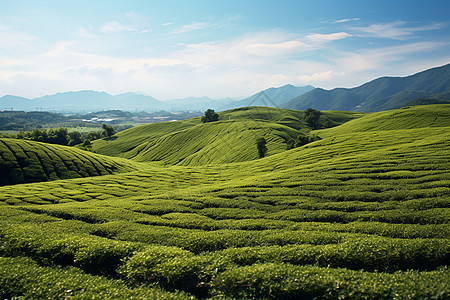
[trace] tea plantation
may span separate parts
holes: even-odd
[[[108,157],[95,154],[70,147],[63,147],[58,145],[6,138],[0,138],[0,174],[2,174],[0,181],[0,185],[47,181],[52,180],[66,179],[105,175],[121,172],[125,172],[139,169],[138,164],[133,164],[126,160]]]
[[[268,155],[285,152],[288,140],[294,140],[300,133],[308,133],[311,129],[305,121],[304,112],[264,107],[253,107],[249,108],[240,108],[220,113],[220,122],[201,123],[199,118],[175,122],[169,122],[140,126],[118,133],[113,140],[98,140],[93,143],[93,148],[96,152],[107,155],[129,158],[135,161],[157,161],[172,165],[198,165],[227,163],[253,160],[258,158],[258,153],[255,149],[256,140],[263,136],[267,142]],[[363,115],[359,113],[330,111],[322,113],[321,122],[333,125],[338,125]]]
[[[223,112],[218,122],[200,124],[199,119],[139,126],[117,134],[115,138],[95,142],[96,152],[123,157],[108,157],[66,147],[55,147],[30,141],[0,140],[6,148],[1,153],[6,170],[16,169],[26,171],[24,161],[35,161],[28,164],[51,167],[43,157],[51,150],[61,158],[61,165],[51,164],[57,177],[28,177],[38,182],[14,184],[8,181],[0,189],[0,298],[51,299],[206,299],[447,299],[450,295],[450,155],[450,105],[427,105],[369,114],[324,111],[320,120],[344,125],[313,131],[302,120],[302,112],[255,107]],[[319,136],[319,140],[286,151],[287,140],[303,133]],[[259,160],[254,140],[262,136],[267,140],[267,155]],[[94,164],[105,166],[105,173],[79,173]],[[69,178],[57,175],[67,173],[62,165],[74,175]],[[77,169],[70,170],[70,160]]]

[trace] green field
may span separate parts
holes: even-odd
[[[303,119],[303,112],[263,107],[254,107],[250,108],[240,108],[220,113],[220,122],[206,123],[200,123],[200,117],[181,121],[152,124],[132,128],[116,134],[113,140],[101,140],[93,142],[93,150],[102,154],[127,158],[142,162],[157,161],[171,165],[196,165],[217,164],[248,161],[258,158],[258,152],[255,146],[256,140],[262,137],[266,138],[268,151],[267,155],[273,155],[286,151],[288,141],[295,138],[302,133],[307,133],[312,130]],[[363,115],[359,113],[330,111],[322,113],[321,124],[326,120],[333,125],[338,125]]]
[[[15,169],[25,170],[21,162],[33,161],[33,174],[38,173],[38,165],[49,166],[44,158],[50,151],[62,157],[61,164],[88,165],[87,160],[116,168],[107,174],[85,174],[64,178],[34,177],[33,183],[8,184],[0,187],[0,298],[51,299],[182,299],[187,298],[254,299],[447,299],[450,295],[450,158],[450,105],[427,105],[369,114],[329,111],[322,114],[320,122],[340,126],[312,131],[303,120],[303,112],[258,107],[222,112],[218,122],[201,124],[199,118],[135,127],[94,143],[95,154],[67,147],[7,139],[0,140],[8,150],[1,150],[4,167],[1,173]],[[287,151],[287,142],[301,133],[319,136],[319,140]],[[258,159],[255,141],[260,137],[266,138],[268,151],[265,158]]]

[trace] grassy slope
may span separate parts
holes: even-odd
[[[0,172],[2,175],[0,178],[0,185],[35,182],[85,177],[111,174],[130,171],[137,169],[137,165],[122,159],[107,157],[70,147],[30,141],[4,138],[0,140]]]
[[[450,121],[449,117],[450,113],[450,105],[446,104],[440,105],[414,106],[399,109],[374,113],[369,114],[357,120],[350,121],[338,127],[323,130],[316,132],[321,136],[333,136],[341,134],[348,134],[356,132],[378,131],[421,128],[430,127],[446,127],[450,126]]]
[[[258,158],[258,154],[256,146],[256,141],[259,137],[263,137],[267,140],[268,155],[279,153],[286,150],[286,141],[297,136],[299,131],[285,126],[261,121],[244,121],[226,121],[216,122],[209,124],[200,124],[186,130],[166,135],[155,141],[145,143],[131,151],[129,155],[135,155],[132,160],[143,161],[163,161],[168,164],[191,165],[201,165],[219,163],[227,163],[241,161],[253,160]]]
[[[266,138],[268,151],[267,156],[285,151],[287,147],[286,143],[290,139],[294,139],[301,132],[307,132],[311,130],[303,119],[303,112],[263,107],[250,107],[231,110],[220,113],[220,121],[208,124],[201,124],[198,118],[176,122],[151,124],[130,129],[116,135],[113,139],[96,141],[93,146],[94,150],[102,154],[125,157],[138,161],[161,161],[166,164],[193,165],[199,165],[235,162],[253,160],[259,157],[256,147],[256,140],[261,137]],[[330,111],[324,113],[322,117],[323,121],[327,118],[336,125],[341,124],[351,119],[359,117],[363,114],[355,113]]]
[[[427,298],[450,295],[449,270],[437,268],[449,262],[450,214],[450,165],[448,154],[450,150],[448,106],[429,106],[372,114],[338,127],[318,132],[323,139],[304,146],[258,160],[237,163],[196,167],[175,166],[160,168],[149,165],[147,170],[104,176],[0,187],[0,218],[1,256],[25,255],[44,264],[71,265],[91,274],[116,274],[116,269],[128,284],[152,282],[163,288],[177,288],[201,296],[224,296],[242,298],[297,298],[301,296],[309,298]],[[12,274],[9,269],[18,264],[24,269],[14,272],[28,284],[34,281],[26,275],[27,267],[38,273],[33,263],[10,259],[0,267],[4,274]],[[16,294],[33,293],[24,282],[18,283],[9,275],[4,278],[17,284]],[[68,278],[61,287],[74,290]],[[434,121],[438,111],[443,119]],[[51,285],[44,281],[36,286]]]
[[[93,142],[93,150],[99,153],[111,156],[117,156],[121,157],[125,156],[125,153],[133,149],[143,143],[173,132],[191,127],[199,123],[199,118],[195,118],[187,120],[172,122],[164,122],[134,127],[118,133],[113,138],[98,140]]]

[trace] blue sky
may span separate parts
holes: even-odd
[[[405,76],[433,67],[450,63],[450,1],[383,0],[373,1],[317,0],[313,1],[267,0],[187,1],[100,1],[86,0],[70,1],[42,0],[38,1],[0,0],[0,96],[10,94],[32,98],[59,92],[91,89],[115,94],[127,92],[142,92],[161,100],[194,96],[208,96],[212,98],[245,97],[266,88],[281,86],[288,83],[300,86],[309,84],[321,88],[353,87],[381,76]]]

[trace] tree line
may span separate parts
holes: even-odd
[[[97,131],[92,131],[84,135],[77,131],[73,131],[69,132],[67,128],[63,127],[60,127],[56,129],[35,129],[31,131],[21,131],[16,134],[5,135],[8,137],[13,138],[31,140],[41,142],[63,145],[72,146],[79,145],[83,148],[87,150],[91,150],[91,141],[106,137],[111,137],[116,133],[115,129],[109,125],[103,124],[102,126],[103,130]]]

